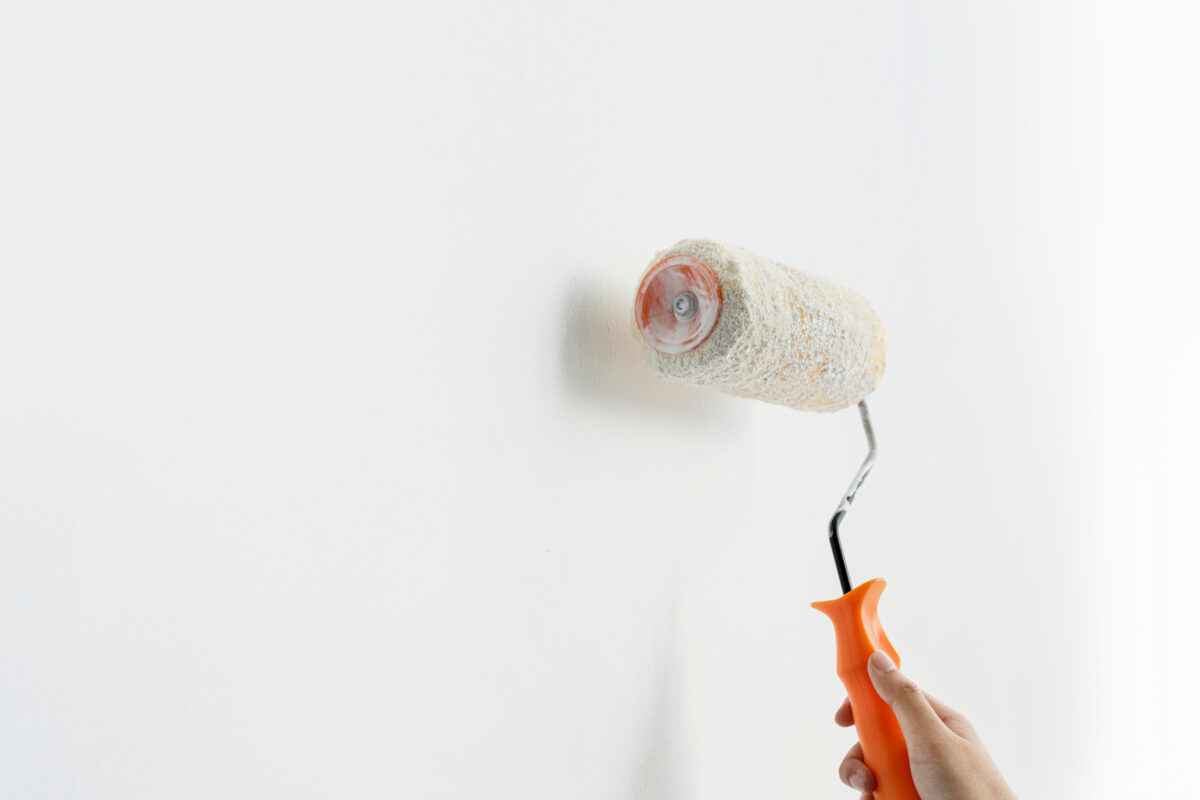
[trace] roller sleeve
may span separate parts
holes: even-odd
[[[736,396],[758,399],[807,411],[833,411],[855,404],[873,391],[881,380],[886,360],[886,333],[882,321],[864,298],[848,288],[733,247],[704,239],[687,239],[657,254],[640,280],[633,305],[632,326],[647,366],[658,375],[669,380],[708,386]]]

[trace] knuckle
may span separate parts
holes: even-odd
[[[894,689],[896,698],[903,701],[910,701],[918,699],[923,700],[923,694],[919,687],[912,681],[904,677]]]
[[[938,736],[926,734],[918,737],[912,737],[908,744],[908,750],[910,765],[914,768],[935,768],[945,765],[952,752],[953,743]]]
[[[947,725],[962,737],[967,739],[976,740],[979,738],[975,728],[971,722],[964,717],[960,716],[951,721],[947,721]]]

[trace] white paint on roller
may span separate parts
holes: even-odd
[[[886,357],[886,334],[884,325],[867,301],[856,292],[827,280],[785,266],[739,248],[704,239],[686,239],[654,256],[646,275],[666,259],[685,254],[705,263],[717,276],[724,301],[715,330],[698,346],[684,353],[664,353],[648,345],[634,323],[634,333],[649,369],[670,380],[709,386],[733,395],[758,399],[807,411],[833,411],[850,406],[870,394],[882,378]]]

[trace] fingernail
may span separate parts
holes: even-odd
[[[864,791],[864,782],[862,774],[856,771],[849,774],[849,782],[852,788],[859,791]]]
[[[895,665],[887,653],[881,650],[876,650],[870,657],[869,662],[878,671],[882,673],[887,673],[896,669]]]

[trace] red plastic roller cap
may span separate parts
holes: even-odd
[[[647,271],[638,288],[634,306],[636,323],[645,341],[653,348],[663,354],[674,355],[689,351],[700,345],[713,331],[719,319],[723,300],[720,284],[712,270],[698,259],[685,255],[676,255],[662,260]]]

